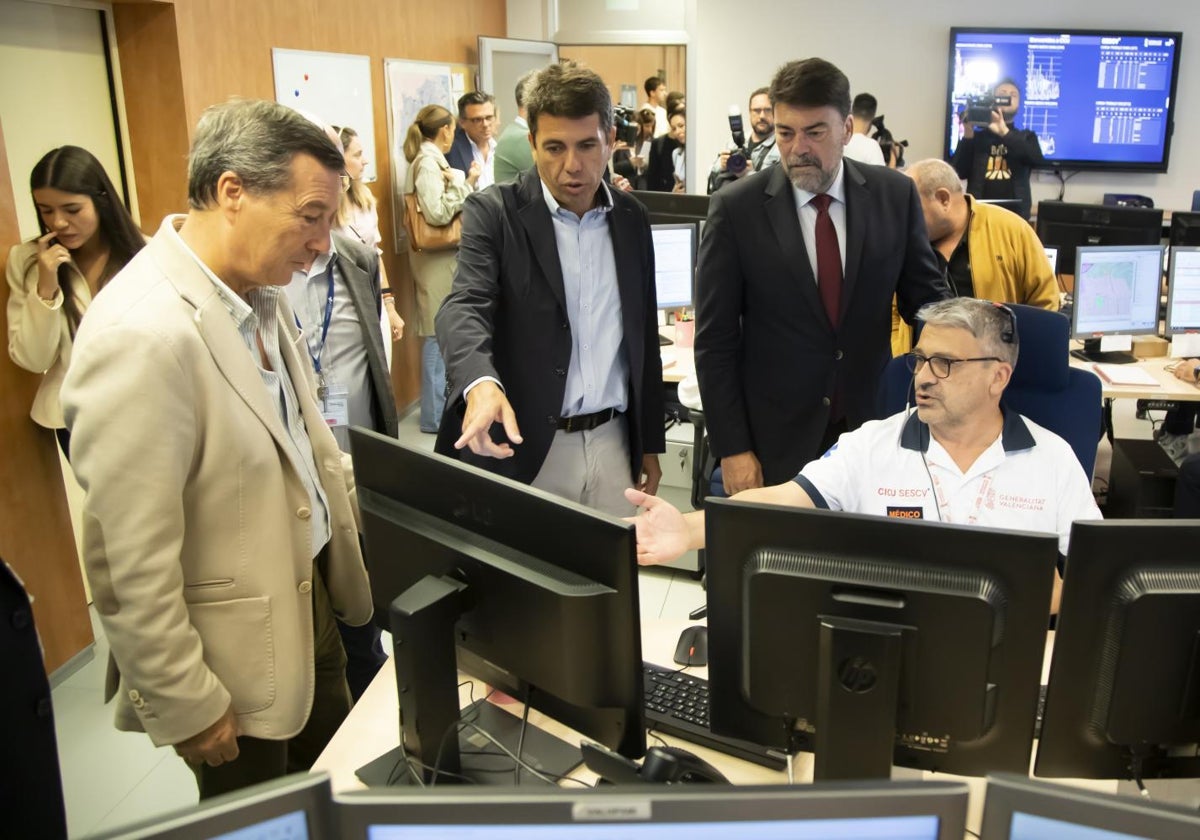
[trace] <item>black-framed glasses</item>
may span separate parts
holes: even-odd
[[[963,363],[993,361],[1004,361],[998,357],[978,357],[962,359],[958,359],[939,356],[931,356],[927,357],[919,353],[911,352],[905,355],[906,364],[909,371],[915,375],[928,363],[934,376],[939,379],[945,379],[950,376],[954,365]]]

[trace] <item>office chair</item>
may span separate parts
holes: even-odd
[[[1016,315],[1019,344],[1018,361],[1011,381],[1002,398],[1003,404],[1062,437],[1071,447],[1089,479],[1092,478],[1103,419],[1101,382],[1092,372],[1071,368],[1068,362],[1069,322],[1062,314],[1024,305],[1008,304]],[[881,418],[902,411],[911,401],[912,376],[902,356],[888,362],[881,379],[878,406]]]
[[[1200,212],[1200,190],[1193,191],[1191,211],[1195,212]]]

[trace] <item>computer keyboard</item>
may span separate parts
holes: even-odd
[[[685,740],[772,769],[783,769],[786,765],[785,759],[772,749],[752,742],[712,733],[709,727],[709,692],[708,681],[672,669],[644,662],[644,706],[648,729]]]

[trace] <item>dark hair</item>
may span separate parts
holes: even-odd
[[[529,83],[536,74],[536,70],[532,70],[521,76],[516,85],[514,93],[515,102],[518,109],[524,106],[525,102],[525,92]]]
[[[852,105],[852,112],[855,119],[869,124],[875,117],[877,111],[878,103],[876,97],[868,93],[860,93],[854,97]]]
[[[655,76],[651,76],[644,81],[644,90],[648,97],[654,93],[659,87],[666,83],[659,77]]]
[[[668,116],[674,111],[681,107],[680,103],[684,102],[686,98],[684,92],[674,91],[669,91],[665,105]]]
[[[760,95],[768,95],[769,97],[770,92],[768,87],[764,86],[756,89],[751,93],[748,99],[748,106],[751,105],[754,98]]]
[[[482,105],[491,103],[494,104],[495,100],[493,95],[482,91],[470,91],[457,100],[458,117],[461,121],[466,118],[466,108],[469,106]]]
[[[234,172],[247,192],[260,195],[280,191],[292,182],[292,160],[299,154],[311,155],[323,168],[338,173],[345,171],[343,153],[322,128],[291,108],[265,100],[235,99],[206,109],[198,122],[189,156],[188,183],[188,202],[191,209],[204,210],[216,204],[218,182],[225,172]]]
[[[92,200],[98,220],[97,232],[109,249],[108,261],[98,283],[100,289],[144,247],[145,238],[132,219],[99,161],[88,150],[75,146],[63,146],[50,151],[37,162],[30,174],[30,191],[49,187],[67,193],[86,195]],[[75,333],[83,314],[71,288],[69,268],[65,264],[59,266],[57,274],[59,286],[63,293],[63,310],[67,318],[71,335]],[[39,224],[44,234],[49,232],[39,211]]]
[[[599,126],[603,135],[607,137],[613,125],[613,110],[611,96],[603,79],[593,71],[574,61],[567,60],[549,65],[538,72],[526,90],[527,119],[531,133],[536,137],[538,118],[540,114],[571,119],[579,119],[595,114],[599,117]]]
[[[830,62],[818,57],[790,62],[782,66],[777,72],[771,83],[769,93],[773,105],[780,103],[791,106],[808,108],[832,106],[836,108],[843,118],[849,116],[851,104],[849,82],[845,74]]]
[[[992,90],[993,92],[1002,85],[1009,85],[1015,88],[1020,95],[1021,91],[1021,88],[1013,78],[1009,77],[1005,77],[992,86]]]

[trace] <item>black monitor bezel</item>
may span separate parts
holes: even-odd
[[[651,224],[702,223],[706,221],[709,207],[710,196],[685,193],[634,190],[629,193],[643,205],[647,212]]]
[[[916,558],[926,567],[981,569],[1000,583],[1010,598],[1012,614],[1025,620],[1008,620],[1011,633],[1001,657],[1012,690],[984,743],[941,756],[929,750],[896,745],[894,752],[895,765],[969,775],[1028,766],[1055,564],[1059,554],[1055,535],[946,524],[822,510],[807,510],[710,498],[706,503],[707,549],[712,559],[708,566],[710,721],[713,731],[783,748],[812,749],[812,741],[806,736],[797,737],[785,719],[765,714],[747,698],[743,684],[744,611],[750,608],[745,602],[739,558],[749,557],[773,531],[799,550],[820,552],[881,551],[889,558],[911,546],[905,556]],[[951,543],[975,548],[961,556],[940,556],[932,549],[941,533]],[[1005,542],[1010,550],[997,555],[997,544]]]
[[[1177,255],[1180,253],[1195,254],[1200,258],[1200,245],[1196,246],[1174,246],[1170,248],[1167,289],[1168,295],[1166,314],[1164,321],[1164,329],[1167,336],[1200,331],[1200,323],[1192,325],[1180,326],[1174,326],[1172,315],[1174,310],[1176,287],[1174,281]]]
[[[1171,247],[1200,247],[1200,211],[1173,211],[1171,217],[1168,242]],[[1188,234],[1194,235],[1197,241],[1193,243],[1184,242]]]
[[[1175,124],[1175,112],[1179,69],[1182,59],[1182,31],[1155,31],[1114,28],[1109,29],[987,27],[954,26],[949,30],[945,119],[943,123],[943,159],[951,161],[950,134],[954,113],[954,83],[955,47],[959,34],[991,35],[1076,36],[1171,38],[1175,39],[1175,59],[1173,63],[1161,160],[1157,162],[1140,163],[1078,159],[1060,159],[1046,162],[1038,168],[1053,170],[1163,173],[1168,171],[1171,145]]]

